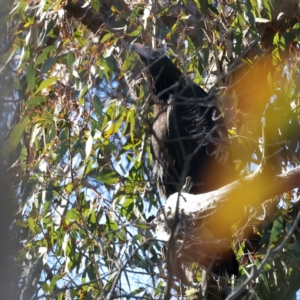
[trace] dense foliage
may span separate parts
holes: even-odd
[[[287,11],[276,10],[281,1],[210,1],[206,0],[158,2],[93,0],[89,2],[19,0],[5,5],[0,23],[2,28],[1,69],[9,74],[1,81],[2,103],[6,110],[6,122],[0,125],[9,131],[5,141],[5,163],[13,182],[14,199],[17,206],[14,225],[18,245],[17,262],[24,270],[20,276],[20,293],[25,300],[33,296],[60,299],[112,299],[116,298],[163,299],[169,276],[164,262],[165,250],[163,243],[157,241],[146,220],[164,203],[157,192],[149,139],[152,118],[152,100],[147,77],[138,75],[142,69],[139,59],[128,50],[134,41],[157,47],[165,45],[174,63],[200,86],[217,94],[228,125],[236,168],[243,176],[253,172],[262,159],[262,128],[264,124],[266,145],[265,154],[277,174],[297,166],[299,158],[299,102],[300,90],[299,55],[299,18],[297,1],[286,1]],[[259,210],[267,208],[267,214],[257,213],[257,207],[244,207],[249,219],[248,224],[238,223],[233,226],[233,245],[241,263],[241,275],[234,285],[242,286],[252,266],[259,266],[268,249],[281,245],[297,214],[298,188],[293,189],[259,206]],[[292,234],[287,244],[267,259],[259,272],[247,286],[248,296],[258,299],[286,299],[293,299],[298,289],[300,244],[298,227]],[[186,293],[192,298],[198,294],[197,285],[201,280],[201,272],[195,267],[194,283],[182,288],[179,278],[174,278],[172,293],[177,297],[181,293]],[[259,243],[259,247],[250,248],[245,232],[253,231],[252,238]]]

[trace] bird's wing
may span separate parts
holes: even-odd
[[[210,96],[202,89],[191,81],[180,84],[176,92],[170,98],[168,102],[167,114],[168,126],[168,138],[177,142],[177,151],[183,151],[187,153],[192,153],[196,148],[205,147],[207,154],[212,155],[218,155],[219,151],[223,152],[224,148],[219,146],[225,145],[223,141],[227,139],[227,130],[220,112],[214,98]]]

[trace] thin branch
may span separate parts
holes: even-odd
[[[295,220],[292,227],[291,227],[281,244],[275,248],[269,248],[264,258],[261,263],[257,268],[254,266],[251,271],[250,275],[238,289],[226,298],[226,300],[232,300],[237,298],[246,288],[248,284],[260,274],[260,270],[264,267],[265,263],[273,256],[277,253],[281,252],[296,228],[300,220],[300,211],[299,211]]]

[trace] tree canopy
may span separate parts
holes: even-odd
[[[14,288],[19,299],[35,299],[163,299],[176,298],[201,299],[205,297],[236,299],[296,299],[296,293],[300,288],[300,274],[299,187],[300,131],[299,114],[300,80],[299,59],[300,17],[298,0],[250,0],[223,1],[197,0],[171,1],[85,0],[47,1],[3,0],[0,16],[1,33],[0,64],[2,151],[1,182],[3,209],[1,213],[2,230],[10,235],[5,237],[14,247],[13,259],[16,265]],[[130,47],[135,41],[153,48],[164,47],[175,65],[194,82],[218,98],[220,109],[226,121],[236,170],[240,174],[239,180],[216,191],[201,195],[176,194],[166,201],[159,196],[150,145],[154,99],[147,71]],[[198,231],[200,241],[218,242],[208,231],[205,222],[211,214],[215,225],[221,230],[225,223],[233,229],[229,239],[240,263],[240,276],[235,279],[216,280],[196,263],[180,263],[180,250],[185,241],[184,227],[192,227],[189,221],[196,216],[204,220]],[[175,237],[171,218],[182,213],[180,235]],[[169,266],[178,263],[182,265],[178,273]],[[166,224],[162,207],[166,204],[166,215],[171,221]],[[2,261],[11,249],[7,246],[1,256]]]

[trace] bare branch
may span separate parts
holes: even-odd
[[[290,190],[299,186],[300,178],[300,166],[294,169],[275,177],[268,169],[263,171],[259,168],[256,172],[244,178],[227,185],[215,191],[199,195],[195,195],[184,193],[176,193],[170,196],[166,202],[165,209],[169,217],[174,215],[176,211],[176,206],[179,205],[179,211],[186,215],[196,219],[203,218],[207,218],[208,220],[205,226],[210,227],[212,222],[214,227],[214,231],[222,231],[222,227],[230,227],[236,220],[235,216],[241,216],[245,205],[258,206],[266,200]],[[161,240],[167,241],[169,237],[164,225],[158,222],[157,233],[157,237]],[[222,214],[222,222],[213,222],[213,220],[219,219]],[[176,203],[179,197],[179,204]]]

